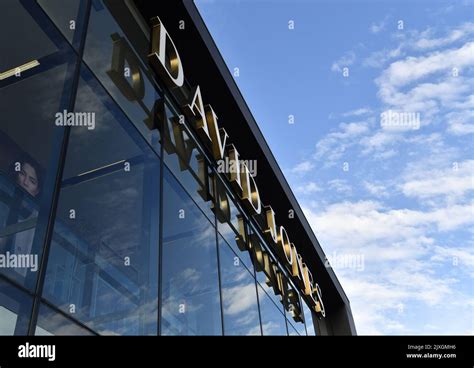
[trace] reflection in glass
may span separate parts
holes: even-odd
[[[0,58],[0,73],[4,73],[9,69],[18,67],[33,60],[38,60],[39,66],[19,74],[0,80],[0,109],[1,113],[0,136],[0,255],[12,259],[22,257],[28,262],[18,263],[10,263],[9,267],[1,268],[0,272],[28,287],[34,287],[42,253],[43,239],[40,239],[42,231],[38,231],[38,219],[46,218],[49,214],[47,208],[39,208],[43,199],[53,190],[45,185],[48,179],[57,173],[47,171],[54,153],[52,149],[58,136],[58,129],[63,129],[55,126],[55,115],[61,108],[61,102],[67,90],[65,86],[68,67],[75,64],[75,58],[66,43],[53,42],[47,32],[43,30],[39,24],[49,23],[46,16],[33,19],[28,11],[38,6],[33,2],[21,2],[14,0],[4,0],[0,16],[0,25],[9,32],[0,32],[0,42],[5,51]]]
[[[289,323],[291,323],[299,335],[304,336],[306,336],[306,332],[305,323],[302,321],[297,321],[293,318],[292,317],[290,313],[288,313],[287,316]],[[298,296],[300,303],[299,303],[301,307],[302,308],[302,304],[305,304],[303,300],[302,300],[300,296]],[[301,318],[304,319],[304,314],[302,309],[301,311]]]
[[[230,214],[230,221],[217,221],[218,225],[218,230],[219,232],[239,257],[242,260],[249,270],[254,270],[253,265],[249,251],[244,251],[240,250],[237,244],[236,240],[236,236],[239,236],[239,222],[238,218],[243,216],[241,212],[234,203],[229,194],[227,194],[227,203],[229,208]],[[222,189],[225,190],[223,184],[220,184]],[[220,181],[221,179],[217,178],[216,180]]]
[[[43,295],[67,313],[101,334],[140,335],[157,334],[159,192],[160,163],[157,157],[120,112],[105,107],[113,105],[87,73],[83,72],[84,79],[80,82],[76,111],[88,111],[92,108],[96,115],[96,126],[93,131],[85,127],[72,127],[69,147],[59,200]]]
[[[102,0],[95,0],[91,10],[84,54],[84,60],[105,88],[124,111],[130,120],[151,145],[159,152],[159,134],[157,129],[150,130],[145,122],[151,121],[154,113],[154,104],[157,99],[156,92],[156,86],[152,84],[148,69],[142,61],[133,46],[138,42],[128,40],[123,30],[117,23]]]
[[[263,335],[287,335],[286,324],[284,315],[279,310],[272,301],[269,297],[263,290],[259,285],[258,289],[258,293],[261,319]]]
[[[79,46],[79,33],[82,29],[81,20],[79,11],[81,4],[84,9],[87,1],[85,0],[68,0],[66,7],[63,0],[38,0],[38,3],[53,21],[58,28],[70,43],[77,49]]]
[[[309,336],[315,336],[316,334],[311,311],[307,305],[304,301],[302,301],[302,305],[304,316],[307,334]]]
[[[91,332],[75,323],[70,320],[59,313],[55,311],[43,304],[40,307],[37,323],[35,331],[35,335],[40,336],[63,335],[93,335]]]
[[[221,282],[224,313],[224,335],[261,335],[259,315],[255,281],[253,277],[243,265],[240,260],[221,238],[219,249],[221,276]]]
[[[26,7],[31,7],[35,5],[15,0],[1,0],[2,11],[0,13],[0,23],[2,27],[2,32],[0,32],[0,43],[2,46],[2,56],[0,59],[0,73],[19,66],[31,61],[36,60],[53,53],[58,50],[54,43],[31,16]],[[13,102],[13,99],[8,100]]]
[[[163,303],[162,308],[161,331],[162,335],[222,335],[222,329],[218,275],[216,241],[216,232],[214,227],[203,214],[188,195],[169,172],[165,169],[163,188],[163,206],[162,297]]]
[[[259,284],[264,290],[277,307],[282,313],[285,313],[285,310],[282,297],[277,292],[270,282],[266,275],[265,271],[256,272],[256,278]],[[269,259],[273,261],[274,264],[278,264],[274,257],[272,257],[270,252],[267,250],[270,249],[263,244],[267,244],[259,232],[255,230],[255,226],[253,224],[249,224],[249,233],[253,235],[252,240],[254,242],[259,242],[261,248],[266,249]]]
[[[176,113],[167,105],[165,105],[163,118],[160,124],[162,131],[164,150],[164,162],[170,170],[204,213],[208,217],[210,221],[214,221],[214,214],[211,209],[212,182],[210,182],[209,177],[210,170],[206,160],[198,148],[193,138],[187,132],[183,124],[180,124]]]
[[[304,324],[301,322],[297,322],[288,315],[288,324],[290,327],[290,324],[295,331],[296,331],[297,335],[304,336],[306,336],[306,332]],[[289,327],[289,330],[289,331],[291,335],[291,331]]]
[[[295,328],[291,323],[286,324],[288,325],[288,335],[291,336],[300,336],[300,335]]]
[[[0,280],[0,335],[26,335],[28,331],[28,324],[31,312],[32,303],[32,299],[24,293],[4,281]]]
[[[284,308],[283,304],[279,295],[275,294],[274,290],[272,286],[267,285],[266,280],[267,282],[267,278],[264,272],[257,272],[256,274],[258,283],[265,291],[269,296],[279,310],[283,313],[284,313]]]

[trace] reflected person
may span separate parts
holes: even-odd
[[[29,196],[34,199],[39,197],[41,192],[41,172],[37,164],[28,159],[22,159],[17,161],[12,165],[11,176],[14,182],[28,194],[22,201],[18,207],[18,214],[16,217],[15,223],[7,225],[0,233],[0,253],[4,253],[8,251],[14,254],[30,254],[32,248],[35,231],[35,219],[37,218],[38,212],[35,205],[28,201]],[[18,270],[18,272],[24,275],[26,274],[26,269]]]

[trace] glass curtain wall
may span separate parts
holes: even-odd
[[[71,0],[66,7],[60,0],[3,0],[0,5],[0,40],[6,51],[0,61],[0,335],[77,335],[314,335],[312,314],[302,299],[304,322],[296,322],[284,307],[283,299],[276,295],[262,272],[256,272],[248,240],[241,238],[242,225],[250,232],[258,232],[258,226],[243,210],[223,177],[214,170],[215,165],[195,137],[189,121],[179,124],[180,110],[173,95],[154,77],[146,63],[146,53],[135,47],[138,43],[110,11],[111,2],[99,0]],[[228,208],[229,216],[224,216],[222,207]]]

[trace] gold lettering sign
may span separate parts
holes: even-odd
[[[228,175],[230,181],[233,188],[237,193],[240,197],[242,194],[242,189],[240,167],[240,161],[239,154],[237,150],[233,144],[230,144],[228,147],[229,158],[234,164],[233,168]]]
[[[111,35],[113,42],[113,49],[111,69],[107,73],[123,95],[130,101],[142,101],[145,95],[144,84],[138,59],[124,38],[115,33]],[[125,66],[125,62],[128,62],[129,71],[132,81],[131,85],[124,76]]]
[[[176,87],[182,87],[184,82],[184,73],[180,58],[177,49],[161,21],[157,16],[151,19],[152,27],[151,52],[148,56],[148,60],[150,64],[169,88]]]
[[[215,204],[212,202],[211,207],[216,216],[218,221],[222,223],[229,222],[231,218],[231,214],[229,204],[229,200],[225,190],[222,186],[223,185],[220,180],[215,177],[214,176],[215,198]]]
[[[223,128],[219,128],[217,122],[217,116],[214,111],[210,105],[205,105],[205,112],[206,120],[212,143],[212,152],[215,160],[223,159],[224,155],[225,147],[228,136],[227,132]]]
[[[240,156],[233,143],[227,143],[229,139],[227,132],[219,127],[217,114],[211,106],[204,104],[199,84],[191,92],[189,103],[182,107],[185,115],[191,122],[193,127],[204,144],[210,151],[215,160],[229,159],[235,166],[227,175],[230,183],[243,205],[251,215],[260,216],[265,224],[263,231],[264,237],[273,247],[279,256],[286,264],[286,269],[307,299],[318,316],[326,317],[320,287],[313,279],[312,275],[295,246],[291,241],[286,230],[283,226],[278,227],[275,218],[275,213],[271,207],[262,204],[257,183],[245,164],[241,164]],[[236,235],[236,241],[240,251],[249,251],[255,267],[257,271],[265,273],[268,284],[272,286],[276,294],[281,296],[285,308],[290,311],[295,320],[302,320],[301,308],[296,291],[290,288],[287,280],[262,247],[256,234],[247,235],[243,219],[239,217],[239,235]],[[184,70],[175,45],[159,18],[155,16],[152,20],[151,41],[151,51],[148,56],[149,64],[155,72],[165,83],[169,87],[182,87],[184,83]],[[228,198],[222,185],[218,184],[218,180],[214,180],[214,198],[216,203],[213,209],[219,221],[229,221],[230,217]],[[172,128],[176,146],[175,150],[183,155],[186,161],[191,153],[187,150],[180,129]],[[171,138],[171,134],[163,132],[164,139]],[[199,176],[203,181],[202,176],[206,176],[207,172],[201,172]],[[165,123],[170,121],[164,115]],[[168,153],[169,146],[164,146]],[[168,129],[167,123],[164,128]]]
[[[241,198],[245,207],[253,214],[257,215],[261,213],[261,202],[260,197],[257,186],[254,179],[250,173],[247,166],[243,163],[243,172],[241,172],[242,193]]]
[[[190,104],[183,106],[183,109],[188,119],[194,122],[195,129],[202,140],[209,146],[211,145],[211,137],[209,131],[205,111],[199,85],[193,89],[191,95],[193,96]]]
[[[268,241],[275,243],[275,244],[278,243],[278,239],[277,228],[275,220],[275,214],[271,206],[265,206],[266,213],[266,217],[267,229],[263,231],[266,236]]]

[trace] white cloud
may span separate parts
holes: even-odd
[[[367,191],[372,195],[379,198],[384,197],[389,197],[390,195],[386,187],[387,186],[385,186],[381,184],[377,184],[366,181],[364,181],[364,186]]]
[[[433,334],[431,326],[440,326],[439,317],[442,313],[449,322],[439,333],[444,334],[473,334],[472,324],[466,328],[466,321],[470,321],[472,314],[472,302],[469,296],[456,291],[454,287],[457,283],[457,280],[419,271],[414,271],[409,268],[403,268],[403,263],[397,267],[387,268],[387,263],[381,262],[386,268],[379,273],[368,275],[355,275],[348,273],[338,276],[351,301],[351,307],[359,335],[414,334]],[[409,317],[413,314],[417,315],[416,319],[423,326],[415,325]]]
[[[410,295],[411,299],[419,300],[429,305],[434,305],[442,303],[447,296],[452,294],[452,286],[456,281],[455,279],[444,277],[438,277],[430,275],[428,272],[413,272],[412,270],[402,267],[396,267],[398,268],[386,269],[387,274],[386,276],[397,289],[407,291]],[[436,288],[432,287],[436,283]]]
[[[405,196],[412,197],[420,199],[424,199],[441,196],[449,198],[451,203],[455,200],[466,195],[470,191],[474,191],[474,160],[467,160],[459,163],[452,163],[450,166],[443,169],[413,170],[405,174],[404,181],[400,186],[401,190]]]
[[[455,67],[459,69],[474,64],[474,42],[468,42],[460,48],[434,52],[427,56],[413,57],[408,57],[403,60],[397,61],[391,64],[376,81],[380,88],[379,93],[383,100],[393,98],[397,88],[416,81],[425,77],[444,70],[450,70]]]
[[[291,172],[301,174],[301,173],[305,173],[312,170],[314,168],[314,164],[312,162],[308,161],[303,161],[295,166],[295,167],[291,169]]]
[[[342,284],[351,301],[351,307],[355,322],[358,334],[363,335],[380,335],[395,332],[393,331],[387,331],[386,327],[395,320],[386,316],[390,314],[396,316],[398,309],[402,307],[401,300],[405,300],[408,296],[407,292],[393,287],[387,282],[381,282],[370,278],[354,277],[347,276],[339,276],[339,278]]]
[[[313,159],[335,162],[345,155],[369,155],[373,158],[389,158],[400,153],[399,161],[392,160],[384,167],[374,167],[393,177],[389,178],[360,172],[361,184],[376,200],[358,200],[329,203],[322,200],[307,202],[303,209],[308,220],[327,254],[364,254],[366,269],[358,272],[349,268],[334,268],[350,300],[358,332],[362,334],[432,333],[432,325],[437,326],[440,313],[448,314],[449,324],[444,323],[443,333],[473,333],[472,327],[466,326],[464,316],[472,320],[473,297],[465,294],[465,276],[473,278],[474,243],[467,238],[474,233],[474,209],[472,200],[474,161],[461,157],[465,148],[450,144],[458,136],[473,133],[474,79],[469,75],[474,69],[474,42],[466,42],[467,37],[473,32],[473,22],[454,29],[443,36],[437,36],[431,28],[423,32],[407,32],[399,38],[400,44],[372,54],[364,63],[371,66],[381,66],[390,60],[391,64],[375,80],[381,104],[380,109],[365,107],[337,115],[342,117],[362,116],[389,109],[421,113],[422,127],[427,130],[405,133],[370,129],[377,126],[373,116],[363,121],[339,125],[337,130],[330,133],[318,141]],[[327,187],[339,193],[353,194],[357,184],[339,179],[327,180]],[[420,325],[415,328],[407,313],[410,308],[411,316],[419,314]],[[440,126],[452,135],[446,137],[439,130]],[[452,169],[455,161],[459,162],[457,171]],[[407,201],[392,202],[402,196]],[[453,265],[453,259],[459,259],[459,266]],[[455,76],[453,68],[457,68],[460,74]],[[343,66],[335,63],[334,70]]]
[[[347,67],[353,64],[356,59],[356,55],[353,51],[349,51],[344,55],[333,63],[331,67],[331,70],[335,72],[341,72],[344,67]]]
[[[431,49],[448,46],[454,43],[467,40],[474,32],[474,23],[466,23],[450,31],[445,37],[433,38],[434,29],[429,28],[421,32],[414,30],[408,32],[404,34],[395,34],[400,41],[399,45],[394,48],[386,48],[382,50],[372,52],[368,57],[363,60],[362,65],[372,67],[379,68],[385,65],[389,61],[404,56],[405,53],[410,51],[413,52],[428,51]],[[374,30],[378,29],[376,26]]]
[[[459,156],[459,150],[456,146],[448,145],[443,137],[440,133],[433,133],[428,135],[422,134],[416,135],[412,137],[408,137],[405,141],[408,145],[413,146],[414,149],[419,148],[412,154],[414,159],[406,163],[406,167],[405,174],[409,175],[410,173],[421,172],[427,170],[445,168],[452,165],[452,163],[457,161]]]
[[[339,179],[335,179],[328,181],[328,186],[331,190],[335,190],[336,192],[348,195],[352,193],[352,188],[347,182],[347,180]]]
[[[363,60],[362,65],[370,67],[379,68],[386,64],[389,61],[403,55],[402,44],[396,48],[390,49],[385,49],[378,51],[372,52],[368,57]]]
[[[317,183],[313,182],[307,182],[309,183],[305,183],[296,187],[296,191],[302,194],[308,195],[313,193],[322,191],[323,190]]]
[[[468,42],[458,48],[454,48],[432,52],[426,55],[415,57],[410,57],[394,62],[382,72],[375,82],[378,87],[378,96],[387,109],[419,114],[421,127],[437,122],[445,124],[448,132],[455,135],[471,134],[474,130],[472,123],[472,113],[461,110],[471,108],[474,103],[474,99],[471,92],[474,87],[474,78],[470,78],[467,74],[468,68],[474,65],[474,42]],[[428,81],[423,81],[428,77],[432,78]]]
[[[472,272],[466,267],[473,263],[473,249],[452,249],[438,246],[433,236],[437,236],[440,232],[453,230],[473,223],[474,218],[468,214],[473,209],[468,206],[445,207],[427,211],[401,209],[392,209],[376,201],[367,201],[345,202],[330,204],[318,212],[304,207],[304,212],[325,250],[327,254],[337,249],[339,253],[363,254],[365,259],[365,269],[362,273],[352,269],[335,269],[340,281],[350,300],[355,321],[359,334],[421,334],[430,332],[413,328],[410,323],[405,322],[406,312],[416,305],[426,312],[421,318],[427,323],[435,323],[439,309],[445,310],[450,307],[458,319],[460,314],[469,315],[471,309],[464,304],[470,298],[455,289],[458,279],[437,273],[434,268],[437,261],[456,255],[463,259],[466,274]],[[447,306],[445,300],[452,300]],[[454,300],[460,304],[454,306]]]
[[[352,248],[363,248],[372,243],[382,242],[386,244],[392,244],[398,242],[410,242],[414,239],[424,242],[430,237],[426,235],[430,232],[439,232],[453,230],[473,223],[472,204],[455,205],[433,209],[425,212],[420,210],[412,210],[404,208],[392,209],[384,206],[380,201],[363,201],[351,202],[345,201],[327,206],[322,212],[316,213],[306,207],[305,213],[316,234],[334,247],[345,247],[349,238]],[[321,244],[327,244],[324,240]]]
[[[399,153],[397,150],[393,149],[386,149],[388,150],[383,150],[374,154],[372,157],[377,160],[386,160],[395,156]]]
[[[449,32],[447,36],[439,38],[422,37],[414,43],[414,47],[420,49],[428,49],[445,46],[458,41],[465,39],[474,33],[474,23],[468,22],[453,30]]]
[[[327,135],[316,144],[316,151],[314,157],[316,159],[320,159],[325,158],[328,162],[332,163],[340,158],[348,147],[357,143],[357,137],[358,137],[369,131],[369,124],[365,121],[359,121],[361,122],[342,123],[338,125],[339,131],[333,132]]]
[[[431,260],[435,260],[448,262],[454,265],[462,265],[468,268],[474,278],[474,249],[471,244],[463,248],[459,247],[434,246],[434,254],[431,258]]]
[[[223,288],[223,292],[224,308],[226,313],[230,315],[237,315],[243,312],[245,312],[249,309],[254,308],[255,302],[255,284],[248,284],[227,288]]]
[[[363,107],[361,108],[360,108],[346,112],[341,115],[344,117],[348,117],[365,115],[373,113],[372,112],[372,110],[368,107]]]
[[[448,132],[455,135],[459,135],[474,134],[474,110],[465,110],[463,111],[454,111],[447,114],[446,116],[448,127]]]
[[[386,19],[382,20],[384,21],[376,22],[372,23],[369,29],[371,33],[376,34],[380,32],[385,29],[386,25]]]
[[[360,139],[359,143],[363,148],[362,153],[363,155],[371,153],[374,151],[381,151],[385,150],[387,146],[391,145],[403,139],[402,135],[394,131],[380,130],[371,135],[367,136]]]

